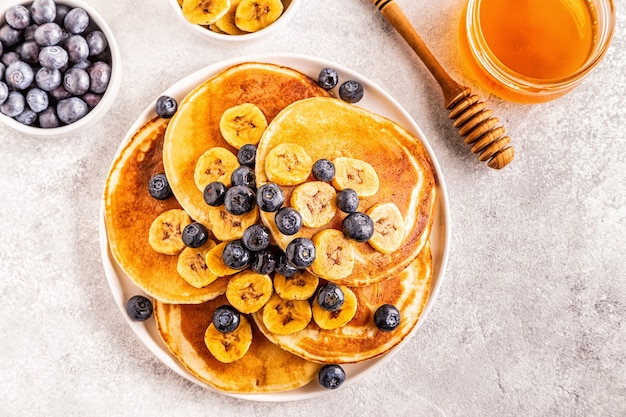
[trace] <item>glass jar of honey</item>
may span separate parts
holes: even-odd
[[[461,53],[464,65],[482,87],[506,100],[523,103],[535,103],[548,101],[564,95],[578,85],[598,64],[606,53],[613,35],[615,20],[613,0],[469,0],[461,21],[460,35]]]

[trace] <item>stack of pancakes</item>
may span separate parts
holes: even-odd
[[[154,299],[154,314],[158,330],[173,355],[197,378],[222,391],[234,393],[258,393],[277,392],[301,387],[315,379],[322,364],[359,362],[382,355],[402,341],[416,325],[429,294],[432,266],[429,239],[435,201],[436,178],[428,154],[420,141],[394,122],[358,107],[333,98],[312,79],[295,70],[266,63],[244,63],[225,69],[198,86],[181,101],[172,119],[153,118],[140,127],[120,151],[110,170],[104,194],[106,230],[110,248],[115,260],[134,283]],[[243,358],[229,364],[218,362],[204,345],[204,333],[217,307],[229,303],[224,295],[230,276],[219,278],[204,288],[190,286],[177,272],[175,256],[159,254],[148,244],[148,231],[153,220],[160,214],[172,208],[183,209],[193,220],[204,224],[210,232],[213,227],[203,195],[194,182],[194,170],[199,157],[214,146],[237,152],[221,135],[218,122],[225,110],[241,103],[253,103],[263,112],[269,125],[258,145],[256,170],[257,186],[267,182],[262,161],[272,147],[284,142],[298,142],[313,159],[344,156],[365,160],[374,167],[380,180],[379,192],[362,200],[367,206],[383,201],[395,203],[405,220],[406,238],[395,252],[383,254],[365,243],[355,244],[355,266],[351,275],[342,281],[357,297],[357,312],[348,324],[338,329],[322,330],[312,320],[304,330],[288,335],[273,335],[264,325],[259,313],[250,314],[254,341]],[[382,303],[397,306],[402,318],[400,326],[392,332],[379,331],[372,321],[374,312]],[[175,196],[163,201],[152,198],[148,192],[148,182],[156,173],[165,173]],[[288,243],[273,224],[271,215],[261,212],[261,221],[271,230],[273,243],[283,248]],[[324,227],[341,229],[342,213]],[[316,231],[304,228],[298,233],[308,238]],[[293,188],[283,187],[288,197]]]

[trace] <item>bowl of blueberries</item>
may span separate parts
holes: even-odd
[[[100,14],[83,2],[74,0],[35,0],[30,2],[10,1],[0,9],[0,120],[18,131],[35,136],[57,136],[73,132],[100,119],[112,105],[119,90],[121,79],[120,53],[110,28]]]

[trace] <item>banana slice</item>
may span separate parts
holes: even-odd
[[[225,264],[222,258],[222,255],[225,247],[228,242],[222,242],[217,245],[208,251],[205,257],[205,261],[208,268],[211,273],[218,277],[222,277],[236,274],[241,272],[240,270],[236,270],[229,267]]]
[[[239,149],[246,144],[250,144],[257,145],[268,124],[266,119],[259,107],[251,103],[243,103],[232,107],[224,111],[220,119],[219,128],[224,139],[234,148]]]
[[[283,300],[308,300],[315,292],[319,283],[319,278],[305,270],[299,270],[295,275],[289,277],[276,273],[273,279],[274,290]]]
[[[182,240],[182,232],[185,227],[192,222],[191,218],[184,210],[178,209],[171,209],[159,215],[152,223],[149,229],[149,244],[158,253],[169,255],[176,255],[184,249],[185,245]]]
[[[241,314],[239,326],[233,332],[223,333],[218,331],[213,323],[209,325],[205,333],[204,338],[205,344],[212,355],[219,361],[223,363],[232,363],[242,358],[247,352],[252,342],[252,329],[248,319]]]
[[[194,175],[195,183],[199,190],[203,192],[206,186],[210,183],[215,181],[224,183],[228,187],[231,183],[230,179],[233,172],[239,165],[237,158],[232,152],[225,148],[219,147],[215,147],[210,149],[200,156],[196,164]]]
[[[400,248],[406,236],[406,229],[403,217],[397,206],[393,203],[380,203],[373,206],[365,213],[370,216],[374,224],[374,235],[367,241],[373,248],[382,253],[392,253]]]
[[[208,217],[211,225],[211,231],[218,240],[223,241],[234,240],[242,238],[245,230],[249,227],[257,223],[259,219],[259,211],[257,206],[250,212],[239,215],[235,215],[228,212],[224,206],[214,207],[207,206]]]
[[[290,200],[290,205],[300,213],[302,217],[302,221],[305,226],[314,228],[323,226],[330,222],[334,217],[337,211],[336,198],[337,194],[333,186],[325,182],[319,181],[311,181],[297,186],[293,191]]]
[[[268,26],[277,20],[282,14],[284,7],[281,0],[242,0],[237,8],[235,16],[236,26],[240,29],[247,32],[255,32]]]
[[[251,271],[244,271],[232,277],[231,277],[227,285],[226,296],[230,304],[240,312],[248,314],[253,313],[261,309],[267,302],[273,294],[273,285],[272,280],[268,275],[264,275]]]
[[[350,275],[354,267],[354,247],[350,240],[347,239],[342,232],[336,229],[325,229],[313,235],[312,240],[316,249],[316,257],[311,266],[311,271],[320,277],[330,281],[342,279]]]
[[[313,164],[312,158],[308,155],[306,151],[302,146],[292,143],[281,143],[269,151],[266,156],[265,165],[265,171],[269,181],[282,185],[297,185],[306,181],[310,174]]]
[[[284,300],[275,293],[263,307],[262,318],[264,324],[269,331],[275,334],[284,335],[295,333],[305,328],[312,318],[312,313],[310,303],[306,300]]]
[[[215,281],[218,277],[210,271],[206,263],[206,256],[210,249],[214,248],[217,244],[213,240],[209,240],[204,245],[199,248],[185,247],[178,256],[177,271],[182,278],[188,283],[194,287],[199,288],[205,287]]]
[[[348,287],[339,285],[340,289],[343,291],[344,297],[344,301],[342,305],[338,310],[330,311],[323,309],[319,304],[316,296],[312,306],[312,315],[315,322],[321,329],[330,330],[342,327],[348,323],[355,316],[357,308],[357,299],[353,291],[351,291]]]
[[[182,13],[189,22],[201,25],[209,25],[214,23],[227,13],[230,8],[230,0],[184,0],[182,4]]]
[[[333,162],[335,166],[336,174],[332,181],[333,186],[339,190],[350,188],[354,189],[360,197],[367,197],[375,195],[379,187],[379,179],[377,174],[373,167],[368,163],[362,160],[345,157],[338,157]]]

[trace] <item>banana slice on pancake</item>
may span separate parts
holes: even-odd
[[[232,146],[239,150],[243,145],[250,144],[257,145],[267,125],[267,121],[261,110],[255,105],[251,103],[242,103],[226,110],[222,115],[220,119],[220,131],[224,139]]]

